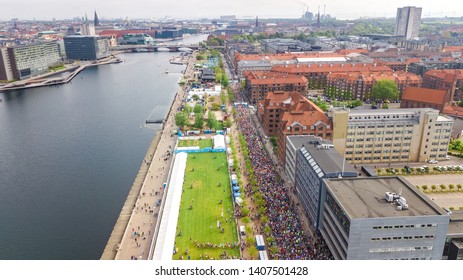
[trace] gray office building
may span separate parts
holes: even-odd
[[[62,61],[60,54],[58,45],[56,41],[51,41],[47,42],[41,42],[2,48],[0,50],[0,80],[21,80],[42,74],[47,73],[50,67],[60,64]]]
[[[66,54],[68,60],[96,60],[110,56],[109,40],[107,38],[98,36],[68,36],[64,38],[64,43]]]
[[[322,140],[321,138],[310,135],[308,136],[287,136],[285,172],[291,180],[293,180],[295,189],[304,211],[310,222],[316,229],[319,224],[319,197],[323,178],[356,177],[357,173],[354,167],[343,159],[339,153],[335,150],[331,141],[327,140]]]
[[[401,177],[391,177],[373,178],[362,178],[324,179],[321,198],[321,212],[319,230],[335,259],[360,260],[441,260],[449,224],[450,216],[429,198]]]
[[[398,8],[397,11],[395,31],[394,35],[404,36],[406,40],[409,40],[418,37],[421,20],[422,7],[415,7],[411,6],[413,7],[408,7]]]

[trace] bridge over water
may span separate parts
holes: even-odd
[[[191,45],[159,45],[155,46],[151,45],[121,45],[113,47],[111,47],[112,52],[113,51],[135,52],[156,52],[160,51],[171,52],[178,52],[190,50],[198,50],[199,46],[200,45],[194,44]]]

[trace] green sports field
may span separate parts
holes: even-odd
[[[173,259],[188,259],[189,254],[191,260],[206,259],[220,259],[225,251],[228,257],[240,258],[240,252],[239,247],[229,246],[235,243],[238,244],[238,239],[235,221],[233,217],[233,206],[231,194],[229,178],[225,153],[197,153],[188,155],[185,177],[177,227],[176,245],[177,253],[173,255]],[[218,220],[221,224],[218,229]],[[188,254],[184,253],[188,248]]]
[[[213,147],[213,143],[212,139],[204,139],[200,140],[182,140],[178,141],[178,147],[184,147],[199,146],[200,148],[201,149],[209,147]]]

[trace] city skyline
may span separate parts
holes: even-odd
[[[232,2],[205,0],[181,0],[176,2],[163,0],[150,1],[146,0],[132,0],[129,6],[126,1],[119,0],[94,2],[89,0],[83,0],[78,2],[66,0],[40,0],[36,1],[26,0],[7,0],[2,7],[2,12],[0,16],[0,20],[9,20],[13,18],[24,20],[36,20],[67,19],[82,17],[86,14],[92,19],[94,10],[96,10],[101,19],[121,18],[140,19],[176,18],[181,19],[218,18],[222,15],[234,15],[238,17],[283,18],[299,18],[308,8],[311,13],[317,13],[319,6],[321,15],[325,13],[340,19],[356,19],[362,17],[388,17],[392,18],[396,16],[397,8],[407,6],[416,6],[424,8],[422,17],[441,17],[445,16],[454,17],[463,16],[463,6],[455,6],[451,0],[446,0],[439,2],[428,0],[392,0],[385,2],[372,2],[368,0],[356,0],[347,2],[332,0],[317,1],[313,0],[289,0],[284,2],[277,0],[256,0],[252,1],[238,0]]]

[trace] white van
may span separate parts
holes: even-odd
[[[240,235],[244,236],[245,234],[245,226],[240,226]]]

